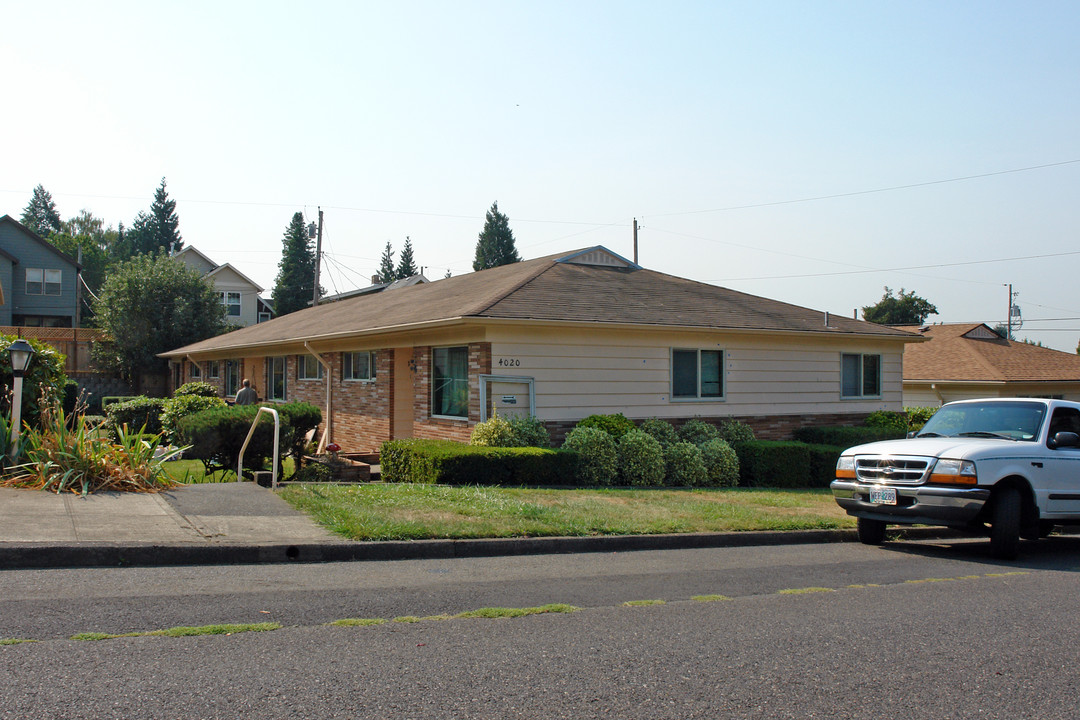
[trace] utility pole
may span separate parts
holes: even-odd
[[[1007,321],[1007,340],[1012,341],[1012,312],[1013,296],[1012,283],[1007,284],[1008,290],[1008,298]]]
[[[634,263],[638,265],[638,223],[635,217],[633,220],[633,255]]]
[[[315,257],[314,283],[313,300],[313,306],[318,306],[320,298],[320,276],[321,254],[321,247],[323,232],[323,212],[320,207],[318,210],[318,218],[317,241]]]

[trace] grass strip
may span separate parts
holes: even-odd
[[[662,605],[666,604],[666,601],[657,599],[651,600],[634,600],[621,603],[622,606],[629,607],[636,607],[647,606]]]
[[[27,639],[7,638],[9,639],[0,639],[0,646],[13,645],[38,642],[37,640]]]
[[[809,587],[805,588],[782,589],[778,591],[778,594],[804,594],[813,593],[834,592],[834,588],[816,587]]]
[[[392,540],[621,535],[645,535],[675,533],[778,530],[853,529],[855,522],[836,504],[829,490],[769,490],[742,488],[662,489],[598,488],[563,489],[389,484],[349,485],[292,484],[280,491],[281,497],[331,531],[352,540]]]
[[[711,594],[707,595],[698,595],[690,597],[692,600],[700,602],[708,602],[727,601],[733,599],[727,596],[716,594]]]
[[[182,626],[159,630],[113,634],[96,632],[80,633],[72,636],[71,640],[88,641],[95,641],[131,637],[163,636],[168,637],[187,637],[205,635],[228,635],[246,632],[261,632],[274,630],[282,628],[280,623],[267,622],[269,623],[239,624],[223,624],[194,627]]]
[[[334,621],[327,624],[334,626],[352,627],[361,626],[375,626],[385,624],[387,621],[381,618],[347,618]]]

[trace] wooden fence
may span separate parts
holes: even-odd
[[[91,328],[55,328],[0,326],[0,334],[20,336],[29,339],[36,339],[52,346],[66,357],[65,372],[69,375],[94,371],[91,362],[91,345],[108,337],[103,330]]]

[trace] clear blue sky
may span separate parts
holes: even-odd
[[[640,221],[640,261],[649,268],[840,314],[877,301],[886,287],[912,289],[938,306],[937,321],[1004,321],[1007,283],[1013,283],[1026,323],[1018,334],[1072,352],[1080,336],[1078,180],[1080,176],[1080,4],[1073,2],[509,2],[39,2],[7,3],[0,66],[5,102],[1,115],[0,212],[18,217],[39,182],[52,193],[64,218],[86,208],[115,226],[147,208],[162,175],[177,206],[184,241],[271,289],[286,225],[294,212],[324,210],[329,291],[365,285],[387,240],[399,251],[408,235],[430,278],[468,272],[485,211],[497,199],[526,258],[597,244],[630,256],[632,218]]]

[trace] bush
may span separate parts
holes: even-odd
[[[179,418],[176,425],[176,439],[178,443],[191,446],[184,456],[203,461],[208,473],[224,469],[236,470],[239,452],[259,410],[259,406],[233,406],[209,409]],[[321,412],[318,407],[305,403],[296,402],[276,405],[281,424],[279,454],[292,454],[295,460],[302,457],[306,434],[321,423]],[[250,469],[264,468],[273,455],[273,418],[263,413],[245,454],[245,466]]]
[[[333,471],[328,465],[321,463],[308,463],[295,472],[291,479],[292,482],[312,483],[322,483],[331,481],[333,478]]]
[[[578,460],[575,476],[579,483],[585,485],[611,485],[617,474],[617,454],[615,441],[609,433],[596,427],[583,427],[579,425],[567,434],[563,449],[577,454]]]
[[[646,432],[636,429],[625,434],[617,443],[617,454],[618,474],[621,482],[627,485],[640,486],[662,485],[665,477],[664,451],[660,443]]]
[[[728,442],[722,439],[715,439],[701,446],[702,457],[707,471],[707,481],[709,485],[717,487],[733,487],[738,484],[739,476],[739,461],[736,452]]]
[[[516,446],[513,428],[506,419],[495,414],[491,419],[476,424],[472,431],[469,444],[476,446],[499,447],[511,447]]]
[[[543,422],[534,416],[512,416],[508,420],[515,438],[515,445],[522,447],[531,447],[550,448],[551,438]]]
[[[667,484],[674,486],[700,486],[706,484],[707,472],[703,459],[701,448],[691,443],[683,441],[669,446],[665,451],[666,475]]]
[[[446,440],[407,439],[388,441],[382,444],[380,456],[383,480],[387,482],[409,482],[429,484],[470,485],[563,485],[572,483],[578,458],[575,453],[532,447],[511,448],[468,445]]]
[[[938,409],[934,407],[906,407],[905,410],[908,420],[908,427],[909,431],[917,431],[921,429],[930,418]]]
[[[835,477],[835,464],[844,447],[812,444],[794,441],[754,441],[734,446],[739,460],[740,484],[761,487],[786,488],[827,487]]]
[[[880,410],[871,413],[864,422],[865,427],[892,429],[906,434],[908,430],[908,420],[904,413]]]
[[[216,386],[207,382],[193,381],[182,385],[173,392],[174,397],[187,396],[194,396],[214,398],[220,397]]]
[[[799,441],[812,444],[820,444],[850,447],[861,444],[883,440],[902,438],[906,436],[906,431],[892,428],[835,426],[837,427],[807,427],[797,428],[793,433],[794,438]]]
[[[162,429],[171,440],[175,434],[178,421],[182,418],[195,413],[219,407],[226,407],[226,401],[216,396],[206,396],[194,394],[178,395],[170,399],[165,400],[163,404],[160,419]]]
[[[130,432],[137,432],[141,430],[146,433],[156,435],[162,433],[161,414],[164,408],[165,399],[141,396],[133,399],[118,403],[113,403],[106,406],[105,413],[109,423],[109,428],[114,440],[118,439],[119,429],[126,426]]]
[[[711,440],[719,438],[719,431],[716,426],[697,418],[690,419],[678,430],[678,434],[681,441],[690,443],[697,446],[703,445]]]
[[[752,441],[756,439],[752,428],[748,425],[740,421],[729,419],[722,423],[719,429],[719,437],[730,445],[738,443]]]
[[[42,410],[54,401],[62,401],[68,379],[64,371],[66,357],[50,345],[39,340],[25,338],[35,352],[23,381],[21,421],[33,427],[39,426]],[[0,362],[0,386],[13,388],[13,376],[11,364],[6,355],[7,348],[18,339],[15,335],[0,335],[0,356],[4,356],[4,362]],[[9,392],[0,393],[0,414],[10,418],[11,413]],[[44,397],[45,405],[41,402]]]
[[[648,434],[658,441],[663,449],[679,441],[678,434],[672,424],[666,421],[655,418],[651,418],[646,420],[641,424],[640,429]]]
[[[602,430],[608,433],[614,440],[618,440],[625,434],[636,427],[634,423],[619,412],[618,414],[600,415],[597,414],[591,415],[578,422],[575,428],[594,428]]]

